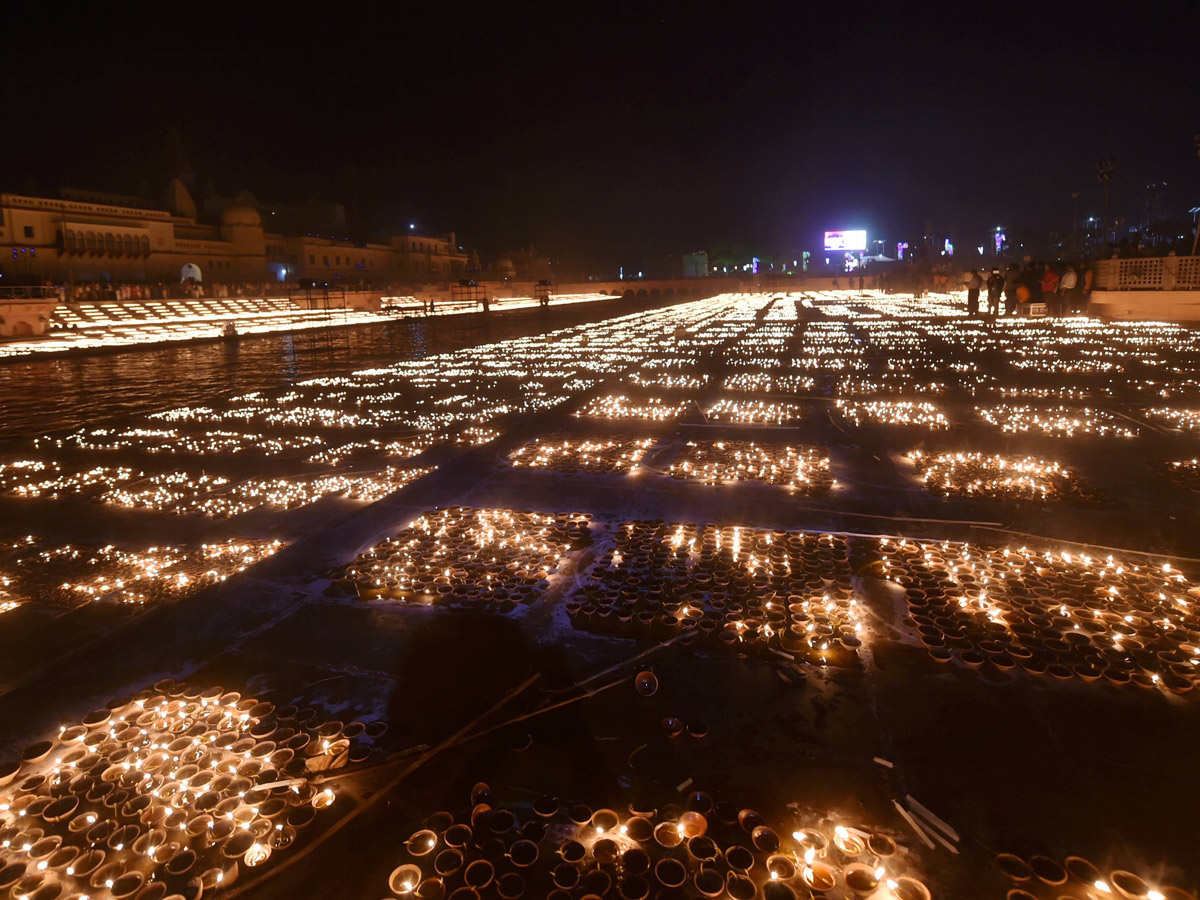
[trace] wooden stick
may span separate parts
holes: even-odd
[[[376,796],[391,790],[402,779],[442,750],[457,743],[463,735],[467,733],[478,724],[534,683],[539,678],[541,673],[535,673],[529,677],[516,688],[512,690],[486,711],[432,749],[425,753],[385,785]]]
[[[594,674],[572,685],[551,694],[552,697],[584,686],[608,674],[633,663],[683,638],[683,632],[671,638],[654,645],[626,660]]]
[[[957,856],[959,852],[956,846],[952,843],[937,830],[932,828],[927,830],[939,843],[953,854]]]
[[[382,760],[366,765],[348,766],[330,773],[321,773],[310,781],[314,784],[320,784],[328,781],[340,779],[379,769],[388,766],[398,765],[408,759],[415,754],[429,750],[429,744],[420,744],[405,750],[399,751]]]
[[[630,676],[626,676],[579,695],[534,710],[475,733],[463,734],[455,739],[453,745],[456,746],[500,729],[591,697],[628,680]],[[370,771],[385,766],[399,764],[413,752],[429,749],[422,745],[402,752],[395,756],[371,766],[360,767],[350,771],[324,776],[314,779],[315,783],[341,778],[366,771]],[[582,681],[561,690],[558,693],[574,690],[597,679],[605,674],[629,664],[679,639],[683,635],[677,635],[669,640],[653,646],[631,658],[593,675]]]
[[[905,808],[897,801],[893,800],[893,805],[906,821],[922,841],[926,844],[929,849],[936,849],[935,845]]]
[[[625,676],[615,681],[601,686],[578,696],[569,698],[547,706],[542,707],[486,729],[467,735],[456,741],[456,745],[472,740],[500,729],[591,697],[629,680],[631,676]]]
[[[922,816],[930,823],[937,828],[941,829],[947,836],[951,837],[954,841],[959,842],[960,838],[957,832],[922,804],[910,795],[906,795],[906,799],[913,810]]]

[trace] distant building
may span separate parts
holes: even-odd
[[[490,269],[491,276],[499,280],[532,281],[553,279],[550,261],[548,257],[539,253],[533,246],[500,256],[492,265]]]
[[[1143,233],[1149,230],[1155,224],[1163,221],[1167,215],[1167,182],[1153,182],[1146,185],[1143,196],[1142,211],[1140,226]]]
[[[467,271],[469,255],[457,245],[454,233],[444,237],[405,233],[379,243],[355,243],[346,239],[276,230],[273,220],[265,223],[260,207],[247,195],[221,205],[214,225],[199,222],[193,199],[180,181],[173,181],[158,208],[141,198],[65,190],[58,199],[0,193],[0,271],[7,281],[79,281],[166,282],[193,279],[199,281],[293,281],[297,279],[344,283],[437,280],[456,277]],[[286,208],[285,220],[295,221],[304,213],[337,216],[339,207]]]
[[[225,208],[234,205],[252,205],[259,213],[266,228],[273,232],[295,235],[322,235],[345,234],[347,230],[347,215],[344,205],[336,203],[325,203],[311,199],[301,204],[269,204],[260,202],[253,194],[244,191],[232,198],[215,195],[207,196],[203,204],[202,217],[205,221],[218,221]]]
[[[682,275],[686,278],[696,278],[708,276],[708,256],[706,252],[684,254],[682,258]]]
[[[694,278],[705,277],[709,274],[709,258],[707,252],[700,252],[662,257],[650,260],[644,265],[643,272],[644,277],[652,279]]]

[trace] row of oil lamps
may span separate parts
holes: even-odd
[[[51,738],[28,747],[17,761],[0,764],[0,890],[13,897],[88,896],[93,898],[192,897],[234,884],[242,868],[259,868],[287,850],[336,798],[333,790],[313,784],[315,774],[369,757],[371,740],[383,733],[383,726],[330,720],[313,708],[281,707],[214,686],[203,689],[167,679],[123,702],[88,713],[78,725],[64,726]]]
[[[631,801],[626,813],[579,804],[568,805],[547,794],[534,799],[530,809],[503,806],[482,782],[472,790],[470,815],[458,822],[448,811],[431,814],[405,843],[405,860],[390,873],[388,887],[394,897],[436,900],[494,895],[504,900],[532,897],[560,900],[575,897],[645,900],[652,896],[780,900],[825,896],[849,896],[866,900],[929,900],[932,892],[914,871],[914,854],[882,830],[866,830],[830,821],[796,824],[790,834],[776,832],[757,811],[715,802],[704,792],[692,792],[684,804],[653,808]]]

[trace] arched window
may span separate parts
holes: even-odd
[[[104,240],[104,247],[108,254],[113,254],[115,251],[115,239],[113,233],[106,233]]]
[[[141,250],[143,254],[148,256],[150,253],[150,244],[148,236],[141,236],[140,240]]]
[[[86,235],[86,248],[89,253],[93,253],[97,251],[97,238],[95,233],[89,231]]]
[[[134,238],[130,235],[127,234],[123,236],[123,247],[126,255],[132,255],[134,252]]]
[[[73,252],[75,249],[75,244],[76,238],[74,230],[67,229],[64,233],[64,248],[69,252]]]

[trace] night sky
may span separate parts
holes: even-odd
[[[60,6],[28,4],[6,8],[0,184],[6,189],[50,191],[62,185],[132,193],[147,181],[157,194],[172,166],[170,128],[180,134],[200,192],[251,190],[261,201],[337,200],[348,204],[362,230],[387,231],[414,220],[432,231],[456,230],[462,243],[490,254],[532,243],[558,256],[607,262],[634,256],[729,246],[784,253],[817,245],[821,229],[858,226],[889,239],[933,225],[966,234],[992,226],[1070,229],[1074,189],[1081,217],[1101,212],[1095,161],[1116,156],[1112,208],[1136,217],[1147,181],[1166,181],[1171,212],[1200,204],[1200,165],[1192,135],[1200,129],[1199,19],[1194,4],[1033,6],[967,3],[949,12],[923,5],[588,4],[488,5],[483,12],[455,4],[145,5],[125,3]]]

